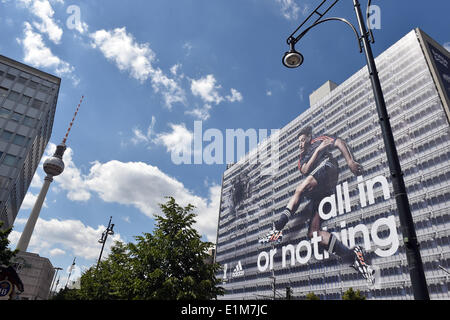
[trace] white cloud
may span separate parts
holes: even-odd
[[[448,51],[450,51],[450,42],[447,42],[443,44],[443,47]]]
[[[192,204],[196,207],[198,231],[210,241],[215,241],[218,215],[218,204],[220,196],[220,187],[213,185],[209,191],[209,196],[205,198],[196,195],[175,178],[168,175],[155,166],[141,162],[122,162],[113,160],[103,163],[97,161],[93,162],[88,174],[83,175],[72,161],[72,150],[68,148],[63,158],[66,165],[65,171],[59,176],[54,178],[57,189],[67,191],[67,197],[73,201],[86,201],[94,194],[98,195],[104,202],[117,203],[134,207],[149,217],[161,213],[158,203],[166,203],[165,196],[173,196],[180,205]],[[171,152],[183,151],[191,145],[193,134],[183,125],[170,124],[172,131],[167,133],[159,134],[155,139]],[[99,239],[94,239],[93,233],[101,231],[82,225],[80,221],[60,221],[52,219],[51,222],[42,222],[41,230],[46,229],[51,225],[55,225],[55,231],[66,228],[68,234],[77,228],[83,231],[81,237],[90,238],[94,243]],[[63,231],[56,237],[61,245],[69,246],[69,242],[74,240],[75,235],[70,235],[67,243],[61,239]],[[51,249],[43,231],[40,247]],[[90,248],[86,248],[83,254],[88,257]],[[48,149],[47,154],[52,154],[54,145]]]
[[[134,206],[146,215],[152,218],[154,214],[160,214],[159,203],[166,203],[165,196],[173,196],[180,205],[186,205],[190,203],[197,207],[196,211],[198,215],[197,220],[197,224],[198,230],[210,240],[215,240],[218,212],[218,204],[220,197],[220,187],[214,186],[210,189],[210,200],[195,195],[180,182],[174,178],[166,174],[154,166],[140,162],[131,162],[125,163],[115,160],[105,163],[96,162],[91,168],[90,173],[85,182],[89,187],[89,189],[96,192],[104,202],[111,202]]]
[[[276,0],[276,1],[280,6],[281,4],[281,12],[284,18],[285,18],[289,20],[293,20],[298,19],[300,13],[304,16],[308,15],[309,8],[309,4],[305,3],[299,5],[295,0]]]
[[[144,143],[149,144],[147,143],[153,142],[152,141],[154,134],[154,127],[156,122],[156,118],[153,116],[150,124],[148,128],[147,127],[147,132],[145,133],[137,127],[133,128],[132,133],[133,131],[133,137],[131,138],[131,142],[135,145],[139,144],[140,143]]]
[[[194,116],[196,118],[203,121],[206,121],[210,116],[209,112],[212,107],[210,104],[204,104],[203,107],[195,108],[194,109],[185,111],[185,114]]]
[[[57,248],[50,250],[50,256],[54,257],[55,256],[67,254],[66,253],[64,250]]]
[[[39,195],[35,195],[30,192],[27,192],[22,203],[21,208],[22,209],[31,209],[33,208],[38,196]],[[44,208],[48,207],[45,199],[43,205]]]
[[[209,113],[211,109],[213,104],[217,105],[226,100],[232,103],[235,102],[239,102],[243,100],[243,95],[237,90],[231,87],[230,94],[224,97],[218,91],[223,87],[217,84],[216,85],[217,81],[213,74],[208,74],[208,75],[199,79],[191,79],[191,91],[193,95],[201,98],[204,103],[203,107],[199,108],[198,107],[187,111],[185,113],[193,116],[201,120],[206,120],[210,117]]]
[[[41,35],[33,31],[32,27],[28,22],[24,22],[24,39],[17,39],[18,43],[23,46],[24,54],[24,62],[29,64],[37,68],[51,68],[58,76],[65,76],[71,78],[74,84],[77,85],[79,81],[73,74],[74,69],[75,68],[68,63],[53,54],[51,50],[45,44]]]
[[[150,79],[155,92],[161,93],[168,108],[171,108],[173,104],[178,103],[185,104],[185,95],[184,91],[175,80],[169,78],[163,73],[161,69],[153,67],[152,63],[156,60],[155,54],[148,43],[141,44],[136,42],[133,36],[126,32],[126,27],[109,30],[99,30],[89,35],[92,41],[91,46],[100,50],[106,58],[114,62],[120,71],[128,71],[132,77],[142,82]]]
[[[53,19],[54,11],[49,1],[47,0],[20,0],[20,2],[26,6],[30,11],[33,14],[40,19],[40,22],[33,21],[33,25],[42,33],[47,34],[50,40],[56,44],[59,44],[64,31],[57,24]],[[57,1],[55,2],[64,3],[61,1]]]
[[[67,191],[67,195],[68,199],[75,201],[86,201],[90,199],[91,195],[87,187],[84,182],[84,178],[81,173],[81,171],[77,168],[72,159],[73,155],[73,151],[71,148],[67,148],[64,154],[63,159],[65,166],[63,173],[61,175],[54,177],[55,184],[54,182],[53,186],[54,190],[58,191],[63,190]],[[44,161],[49,157],[53,155],[56,149],[56,145],[50,142],[46,150],[45,155],[42,159]]]
[[[200,96],[202,100],[208,103],[213,103],[218,104],[224,100],[220,95],[218,91],[221,87],[220,85],[216,85],[216,80],[214,75],[210,74],[205,77],[201,78],[197,80],[191,79],[191,91],[194,96]]]
[[[175,153],[190,153],[192,141],[193,141],[193,133],[187,129],[184,123],[180,124],[173,124],[169,124],[172,130],[171,132],[158,134],[154,141],[156,143],[165,146],[168,152]]]
[[[231,95],[226,96],[226,99],[231,102],[237,102],[235,101],[241,102],[243,99],[242,94],[240,92],[233,88],[231,88]]]
[[[38,218],[33,234],[30,241],[29,247],[27,251],[37,253],[44,257],[49,254],[53,256],[60,254],[64,251],[89,260],[97,258],[99,253],[99,246],[98,241],[101,237],[102,232],[106,229],[106,226],[100,225],[95,229],[86,225],[79,220],[59,220],[54,218],[49,220]],[[113,236],[108,237],[107,244],[105,247],[105,257],[109,252],[109,248],[113,241],[122,241],[120,234],[116,232]],[[13,230],[9,237],[11,247],[15,247],[20,237],[21,233]],[[27,219],[16,219],[15,224],[24,224]]]

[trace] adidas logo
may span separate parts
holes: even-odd
[[[244,275],[244,271],[242,267],[241,261],[239,261],[234,270],[232,273],[232,277],[237,277],[242,276]]]

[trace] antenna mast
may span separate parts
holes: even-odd
[[[77,107],[71,122],[70,123],[68,129],[62,142],[62,143],[64,146],[66,142],[70,131],[73,125],[74,121],[76,117],[82,102],[84,98],[84,95],[83,95]]]

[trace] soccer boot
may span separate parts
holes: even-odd
[[[261,238],[260,238],[258,242],[262,244],[267,243],[280,243],[282,240],[283,235],[281,230],[276,230],[274,225],[273,227],[272,225],[272,229],[265,235]]]
[[[364,257],[363,251],[362,251],[361,247],[357,246],[353,249],[353,250],[355,254],[355,259],[354,264],[350,266],[360,273],[367,282],[372,285],[375,283],[375,272],[370,265],[368,265]]]

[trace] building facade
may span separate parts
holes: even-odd
[[[328,91],[323,96],[314,95],[313,102],[308,109],[280,130],[278,134],[263,141],[243,159],[231,166],[224,172],[218,225],[216,259],[224,268],[217,276],[222,279],[226,293],[224,299],[268,299],[285,297],[287,287],[292,289],[292,298],[301,299],[312,292],[322,299],[341,299],[343,293],[351,287],[360,290],[369,299],[413,299],[411,283],[385,151],[368,72],[365,66],[340,85],[327,85]],[[450,53],[436,43],[419,29],[414,29],[375,59],[404,176],[431,299],[450,299],[450,134],[448,112],[450,85]],[[324,219],[321,227],[333,233],[348,246],[361,245],[376,272],[376,282],[371,286],[356,272],[331,254],[317,252],[308,235],[308,200],[302,200],[299,208],[284,229],[281,243],[270,245],[259,241],[284,209],[303,177],[297,166],[299,161],[298,132],[306,126],[312,126],[314,137],[326,134],[342,138],[348,145],[357,161],[365,168],[363,174],[357,177],[351,173],[342,156],[337,150],[332,153],[339,165],[339,178],[334,198],[326,198],[332,209],[322,207]]]
[[[24,286],[24,291],[12,298],[15,300],[45,300],[49,299],[50,289],[54,276],[55,270],[48,258],[41,257],[37,254],[28,252],[19,252],[14,259],[14,267]]]
[[[8,228],[12,226],[51,135],[61,79],[21,63],[0,55],[0,220],[4,222],[3,228]]]

